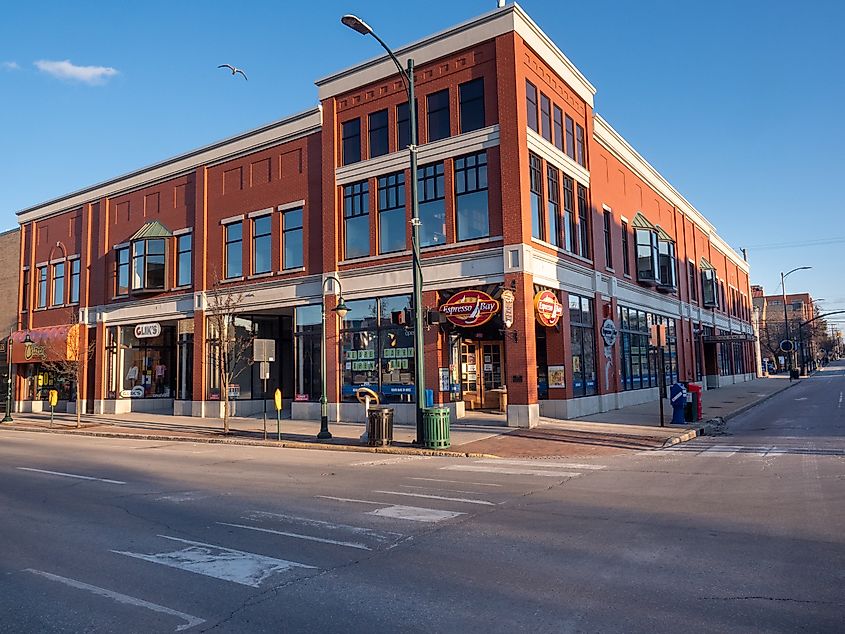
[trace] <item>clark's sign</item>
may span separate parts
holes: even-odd
[[[536,319],[542,325],[546,327],[554,327],[558,322],[563,313],[563,308],[562,304],[551,290],[542,290],[535,295],[534,302]]]
[[[134,331],[135,337],[139,339],[148,338],[154,338],[160,336],[161,332],[161,327],[159,323],[152,323],[140,324],[136,325]]]
[[[483,325],[489,321],[499,312],[500,302],[481,290],[464,290],[455,294],[439,307],[438,311],[445,316],[453,324],[463,327],[474,327]]]

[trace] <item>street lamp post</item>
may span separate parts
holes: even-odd
[[[320,402],[321,408],[321,427],[319,432],[317,438],[321,440],[333,438],[328,428],[328,412],[326,366],[327,366],[326,357],[327,342],[326,329],[327,329],[325,295],[327,282],[334,281],[338,287],[338,293],[340,300],[338,304],[333,310],[341,319],[347,314],[348,308],[343,301],[342,288],[340,281],[335,275],[327,275],[323,281],[321,295],[322,340],[321,351],[321,385],[322,389]]]
[[[13,341],[12,332],[10,329],[10,334],[7,343],[7,358],[8,364],[7,373],[7,394],[5,416],[0,422],[13,422],[12,414],[13,406],[13,395],[12,360],[12,353]],[[24,344],[31,344],[32,340],[28,332],[27,332],[24,340]]]
[[[370,35],[382,46],[396,66],[403,81],[408,97],[408,102],[410,133],[410,142],[408,147],[410,158],[410,172],[412,244],[414,332],[415,382],[416,404],[416,439],[419,444],[423,441],[423,407],[425,395],[424,354],[422,298],[422,274],[420,254],[419,228],[421,224],[419,217],[417,170],[417,129],[415,99],[414,61],[410,57],[407,62],[407,69],[404,69],[396,55],[368,24],[356,16],[347,14],[341,18],[341,22],[346,26],[363,35]]]
[[[781,273],[782,283],[782,297],[784,312],[784,320],[785,324],[786,340],[791,341],[787,310],[787,297],[785,287],[785,278],[796,271],[803,270],[807,270],[813,268],[810,266],[804,266],[802,267],[797,267],[784,274],[783,272]],[[794,343],[793,348],[789,353],[789,359],[788,368],[791,381],[794,362]]]

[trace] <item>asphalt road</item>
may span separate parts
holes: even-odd
[[[78,437],[0,430],[0,631],[7,632],[657,632],[844,631],[845,619],[845,365],[839,363],[730,422],[729,435],[699,439],[667,450],[633,452],[568,461],[450,459]]]

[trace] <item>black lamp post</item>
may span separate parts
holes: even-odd
[[[327,345],[326,328],[326,314],[325,295],[327,282],[334,281],[338,286],[338,293],[340,300],[338,304],[333,310],[342,320],[348,312],[348,308],[343,301],[341,284],[339,279],[333,275],[328,275],[323,279],[321,298],[322,296],[322,309],[321,313],[322,321],[321,369],[321,381],[322,389],[320,402],[321,406],[321,427],[319,432],[317,438],[321,440],[333,438],[328,428],[328,404],[326,392],[327,390],[326,367],[326,349]]]
[[[785,287],[785,278],[796,271],[803,270],[807,270],[813,268],[810,266],[804,266],[802,267],[797,267],[784,274],[783,272],[781,273],[782,283],[782,298],[784,310],[784,317],[786,337],[786,341],[791,341],[790,336],[790,331],[787,312],[787,297]],[[794,363],[795,347],[793,342],[792,349],[789,353],[788,360],[789,358],[788,367],[791,380]]]
[[[382,46],[396,66],[405,86],[408,98],[410,141],[408,148],[410,156],[410,189],[412,202],[411,207],[414,328],[415,383],[416,403],[416,439],[418,443],[423,442],[423,409],[425,394],[424,353],[422,297],[422,273],[420,257],[420,247],[419,228],[421,224],[419,217],[417,170],[417,131],[415,99],[414,60],[409,58],[405,70],[395,54],[367,23],[356,16],[347,14],[341,18],[341,23],[362,35],[370,35]]]
[[[7,394],[5,416],[0,422],[13,422],[12,414],[13,406],[13,397],[12,358],[13,339],[11,330],[7,343],[7,358],[8,362],[7,375]],[[23,344],[27,345],[32,343],[32,339],[27,331]]]

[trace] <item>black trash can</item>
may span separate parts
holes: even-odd
[[[796,380],[800,378],[800,370],[798,369],[794,369],[790,370],[790,377],[792,380]]]
[[[368,419],[367,423],[368,441],[368,446],[384,446],[392,444],[393,438],[393,431],[394,409],[387,407],[371,407],[368,411]]]

